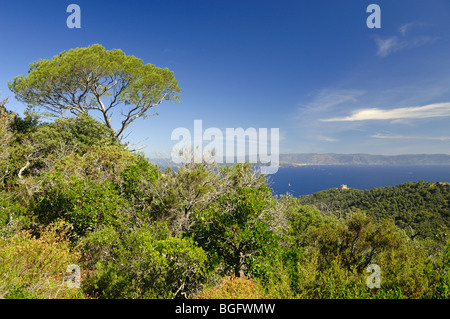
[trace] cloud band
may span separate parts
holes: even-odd
[[[433,118],[438,117],[446,117],[450,116],[450,103],[438,103],[422,106],[408,107],[386,110],[375,108],[362,109],[354,111],[351,115],[343,117],[338,117],[320,120],[324,122],[345,122],[354,121],[377,120],[388,120],[411,119]]]

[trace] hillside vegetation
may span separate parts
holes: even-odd
[[[430,239],[442,244],[449,233],[450,223],[450,184],[440,182],[421,182],[411,182],[395,186],[378,188],[363,191],[355,189],[332,189],[301,197],[300,202],[307,205],[312,205],[316,207],[324,214],[332,214],[338,218],[359,210],[366,212],[369,216],[378,221],[388,219],[393,221],[413,239],[417,237],[424,239]]]
[[[265,178],[247,164],[221,167],[205,163],[162,168],[151,163],[142,155],[130,151],[114,138],[114,132],[104,124],[87,115],[58,119],[53,122],[42,122],[30,112],[23,118],[1,107],[0,115],[0,296],[4,298],[448,298],[450,286],[448,233],[450,191],[448,185],[419,182],[367,191],[349,190],[329,190],[306,197],[273,196]],[[381,272],[381,287],[369,286],[367,267],[372,264],[379,265]],[[78,287],[71,272],[66,272],[71,264],[79,267]]]

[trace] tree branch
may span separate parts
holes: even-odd
[[[18,175],[19,179],[21,179],[22,181],[23,177],[22,174],[31,164],[28,160],[26,164],[26,165],[20,169]]]

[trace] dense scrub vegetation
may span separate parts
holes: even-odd
[[[142,155],[130,151],[115,139],[113,131],[87,114],[43,123],[31,112],[23,118],[1,107],[0,115],[0,296],[6,298],[448,298],[450,291],[450,248],[448,241],[450,189],[448,185],[419,182],[367,191],[349,190],[330,190],[307,197],[273,196],[265,178],[247,164],[219,167],[212,164],[188,164],[175,168],[161,168],[151,163]],[[79,265],[81,272],[81,288],[67,286],[67,267],[72,264]],[[376,263],[381,269],[381,287],[370,288],[367,283],[370,275],[366,267]]]
[[[377,188],[365,191],[354,189],[332,189],[301,197],[300,202],[309,205],[314,205],[325,214],[332,214],[339,218],[357,210],[362,210],[376,220],[391,219],[412,238],[432,239],[443,244],[448,234],[450,223],[450,184],[439,182],[425,182],[421,181],[416,183],[412,182],[390,187]]]

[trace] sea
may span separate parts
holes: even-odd
[[[280,167],[275,174],[267,175],[270,186],[274,195],[282,195],[289,193],[295,197],[314,193],[320,191],[338,187],[344,184],[349,188],[364,190],[369,190],[374,188],[398,185],[407,182],[417,182],[421,180],[428,182],[450,182],[450,165],[307,165],[296,167]]]

